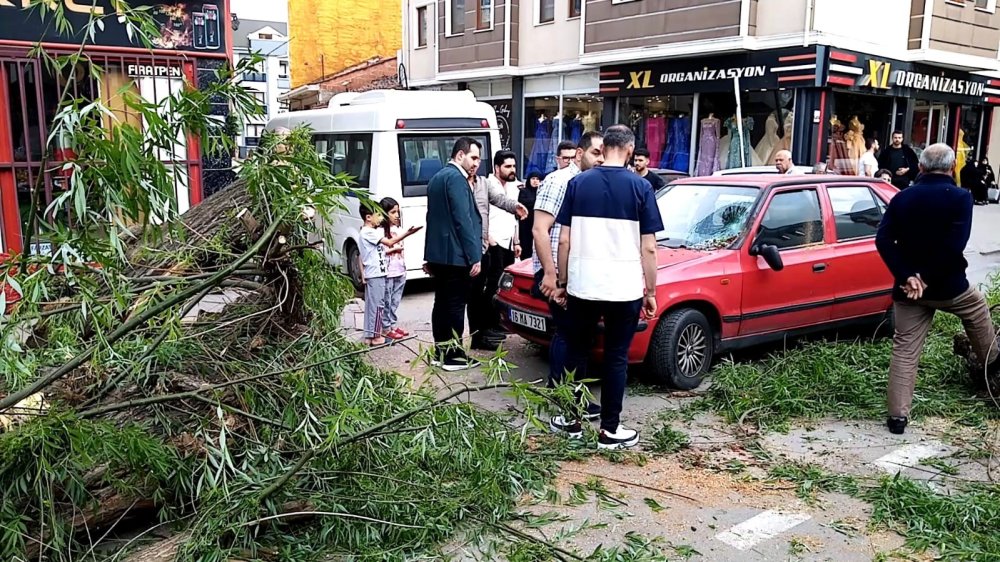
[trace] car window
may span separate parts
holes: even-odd
[[[757,244],[770,244],[785,249],[820,243],[824,241],[824,229],[817,189],[802,190],[778,193],[772,198],[765,211],[756,240]]]
[[[317,153],[330,164],[332,173],[337,174],[343,173],[352,177],[355,184],[360,187],[369,188],[371,167],[371,152],[373,135],[369,133],[351,133],[353,134],[315,135],[313,140]]]
[[[728,246],[744,231],[751,209],[759,197],[760,190],[755,187],[704,184],[670,185],[657,193],[657,203],[665,229],[656,235],[658,241],[669,247],[685,247],[695,249],[715,249]]]
[[[838,241],[843,241],[871,237],[875,235],[882,218],[883,211],[880,205],[881,201],[874,195],[868,186],[830,186],[827,190],[830,197],[834,217]]]
[[[402,180],[404,197],[422,196],[426,194],[427,185],[431,177],[445,166],[450,159],[455,142],[461,137],[468,136],[478,141],[482,146],[481,153],[483,157],[477,175],[488,176],[491,158],[486,156],[492,154],[488,136],[481,134],[446,133],[446,134],[399,135],[400,173]]]

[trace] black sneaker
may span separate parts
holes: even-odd
[[[459,356],[446,359],[438,365],[443,370],[449,372],[453,372],[476,368],[480,366],[480,362],[472,358]]]
[[[576,420],[566,420],[564,416],[555,416],[550,419],[550,429],[555,433],[561,433],[572,439],[578,439],[582,437],[583,431],[580,421]]]
[[[588,421],[593,421],[599,419],[601,414],[601,406],[598,404],[592,402],[588,402],[583,418]]]
[[[637,431],[625,428],[624,426],[619,425],[616,431],[612,432],[602,429],[600,432],[598,443],[598,448],[609,450],[629,448],[638,444],[639,440],[639,435]]]
[[[495,338],[483,337],[485,338],[473,338],[471,345],[472,349],[486,351],[496,352],[504,340],[493,339]]]
[[[908,423],[908,418],[906,417],[889,416],[887,420],[887,427],[891,433],[899,435],[903,434]]]

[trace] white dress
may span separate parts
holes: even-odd
[[[768,115],[765,124],[765,133],[757,145],[754,150],[756,157],[766,165],[772,163],[769,160],[775,146],[777,146],[781,139],[777,136],[778,123],[773,113]]]

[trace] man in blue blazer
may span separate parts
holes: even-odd
[[[471,181],[480,165],[482,145],[473,138],[463,137],[456,141],[448,164],[431,178],[428,185],[425,254],[428,272],[434,280],[435,296],[431,319],[433,335],[436,345],[435,364],[447,371],[457,371],[477,366],[477,362],[466,354],[459,344],[464,330],[465,312],[472,279],[479,275],[483,253],[482,219],[476,205]]]

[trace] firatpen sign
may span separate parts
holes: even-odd
[[[143,78],[147,77],[160,78],[183,78],[183,73],[181,67],[177,66],[165,65],[128,64],[127,69],[128,76],[134,78]]]

